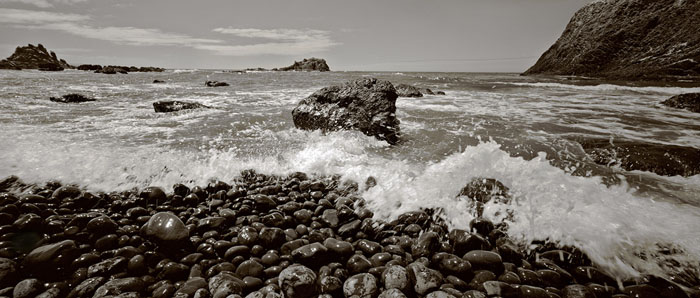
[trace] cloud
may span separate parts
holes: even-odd
[[[0,0],[0,3],[20,3],[37,6],[37,7],[42,8],[47,8],[54,7],[54,3],[61,4],[73,4],[82,2],[86,2],[88,0]]]
[[[165,32],[158,29],[114,26],[102,27],[91,25],[92,19],[87,16],[75,14],[17,9],[0,8],[0,24],[8,24],[16,28],[35,30],[49,30],[58,31],[86,38],[107,41],[119,44],[139,46],[179,46],[214,52],[219,55],[236,56],[267,55],[300,55],[323,51],[337,44],[330,37],[330,32],[326,31],[310,29],[251,29],[217,28],[212,31],[247,38],[259,38],[272,40],[272,42],[242,45],[229,42],[222,39],[200,38],[194,37],[184,34]],[[64,1],[79,1],[77,0],[60,0]]]
[[[271,42],[246,45],[202,45],[197,48],[213,51],[221,55],[237,56],[260,55],[264,54],[271,55],[299,55],[327,50],[331,47],[340,44],[330,39],[330,32],[321,30],[309,29],[274,29],[234,28],[216,28],[212,30],[215,32],[248,38],[270,39],[278,42]]]

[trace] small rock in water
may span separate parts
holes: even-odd
[[[395,86],[396,90],[397,93],[399,97],[423,97],[423,95],[418,88],[415,87],[407,84],[399,84]]]
[[[209,108],[208,106],[198,103],[193,102],[177,101],[158,101],[153,103],[154,111],[158,113],[164,113],[173,112],[190,109]]]
[[[96,99],[87,97],[80,94],[66,94],[68,95],[64,95],[61,97],[50,97],[50,101],[54,102],[67,103],[78,103],[85,102],[96,101]]]
[[[206,81],[205,85],[209,87],[216,87],[229,86],[229,84],[225,82],[213,81]]]

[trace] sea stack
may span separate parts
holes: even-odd
[[[41,43],[36,46],[29,44],[24,47],[17,47],[14,53],[9,57],[1,61],[0,62],[0,69],[13,69],[17,70],[26,69],[36,69],[48,71],[60,71],[69,68],[74,68],[62,59],[58,59],[54,51],[48,51]]]
[[[308,58],[301,61],[296,61],[291,65],[287,67],[279,68],[278,71],[319,71],[321,72],[330,71],[329,67],[324,59],[314,58]]]
[[[524,75],[571,75],[597,77],[609,79],[638,80],[700,80],[700,21],[700,0],[670,0],[648,1],[624,0],[615,1],[605,0],[591,3],[581,9],[574,15],[561,36],[539,59],[536,64],[526,71]]]

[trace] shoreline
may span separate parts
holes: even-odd
[[[393,288],[410,297],[482,297],[496,295],[506,297],[572,297],[576,293],[596,293],[599,297],[619,294],[636,295],[686,295],[679,286],[657,277],[634,281],[619,281],[597,269],[581,251],[543,242],[526,251],[508,238],[506,226],[479,217],[470,223],[471,231],[448,228],[436,210],[421,210],[405,213],[392,222],[372,219],[373,212],[363,207],[364,200],[356,195],[358,188],[372,186],[341,182],[333,177],[310,178],[307,174],[297,172],[286,177],[270,176],[246,170],[230,184],[219,181],[193,189],[178,183],[172,191],[154,187],[122,192],[90,193],[74,186],[64,186],[57,182],[49,182],[45,185],[27,185],[11,177],[0,180],[2,246],[0,254],[0,296],[9,295],[16,286],[36,294],[51,292],[56,297],[89,297],[93,295],[132,293],[130,297],[167,297],[177,294],[189,297],[226,297],[229,293],[247,297],[278,297],[283,292],[289,297],[324,294],[334,297],[351,294],[366,294],[370,297],[401,297]],[[157,218],[170,219],[171,225],[158,224]],[[690,284],[686,291],[698,291],[698,285]],[[77,272],[69,277],[59,271]]]

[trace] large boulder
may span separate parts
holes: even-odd
[[[9,57],[1,61],[0,62],[0,69],[37,69],[49,71],[60,71],[66,68],[74,68],[62,59],[58,59],[54,52],[49,52],[41,43],[36,46],[30,44],[25,47],[17,47],[14,53]]]
[[[581,9],[575,14],[560,37],[525,74],[529,75],[536,74],[571,75],[601,77],[616,79],[660,80],[689,79],[700,80],[700,21],[700,1],[659,0],[655,1],[620,0],[616,1],[594,1]]]
[[[179,101],[159,101],[153,103],[153,105],[155,112],[160,113],[175,112],[177,111],[189,109],[208,108],[208,106],[199,103]]]
[[[616,165],[628,171],[636,170],[652,172],[660,175],[673,176],[677,175],[686,176],[690,176],[700,174],[700,149],[688,147],[650,143],[646,143],[624,140],[616,140],[612,141],[605,139],[589,139],[579,141],[583,149],[592,159],[595,163],[608,166]]]
[[[700,93],[688,93],[686,94],[681,94],[670,98],[662,102],[661,104],[671,107],[676,108],[685,109],[694,112],[700,113]]]
[[[68,95],[64,95],[61,97],[50,97],[50,101],[64,103],[78,103],[85,102],[94,101],[97,99],[87,97],[80,94],[66,94]]]
[[[291,66],[279,68],[278,71],[320,71],[322,72],[331,70],[324,59],[314,58],[310,58],[308,59],[304,59],[301,61],[295,61]]]
[[[405,84],[399,84],[395,86],[397,93],[399,97],[423,97],[423,95],[419,89],[411,85]],[[425,90],[429,90],[431,89],[427,89]],[[432,94],[432,91],[431,93],[428,94]]]
[[[293,120],[296,127],[301,129],[330,131],[345,130],[358,130],[369,136],[374,136],[391,144],[399,143],[399,121],[395,116],[396,109],[395,105],[397,94],[393,85],[387,81],[383,81],[372,78],[366,78],[350,82],[340,86],[333,86],[324,88],[303,99],[292,112]]]

